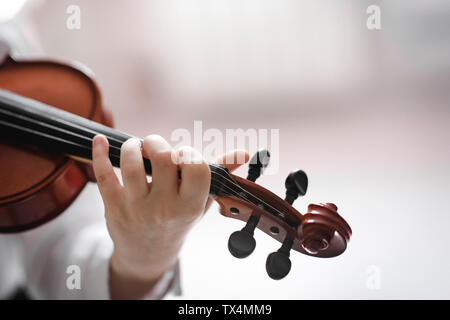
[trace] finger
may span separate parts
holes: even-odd
[[[118,197],[121,190],[121,186],[119,181],[113,169],[113,167],[109,158],[109,145],[107,139],[102,135],[96,135],[93,140],[93,147],[92,152],[93,166],[94,172],[100,192],[102,196],[105,206],[108,204],[112,204]]]
[[[243,164],[244,164],[249,161],[249,155],[247,151],[243,150],[234,150],[232,151],[227,153],[217,158],[215,162],[225,167],[231,172],[232,172],[238,168]]]
[[[135,197],[141,197],[146,195],[149,191],[147,181],[143,160],[140,141],[136,138],[131,138],[122,144],[121,150],[120,165],[124,187],[125,192]]]
[[[176,195],[178,187],[178,169],[175,158],[173,156],[171,147],[160,135],[150,135],[144,138],[143,146],[145,154],[150,160],[152,167],[152,191],[159,191],[168,192]]]
[[[181,173],[181,181],[179,189],[179,195],[184,199],[188,199],[191,201],[195,202],[204,201],[200,203],[204,205],[209,191],[211,180],[211,175],[209,167],[203,159],[201,154],[196,150],[190,147],[183,147],[178,152],[179,165]]]

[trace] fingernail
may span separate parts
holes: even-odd
[[[104,136],[100,135],[96,135],[98,136],[95,136],[93,142],[94,148],[102,147],[103,143],[104,139],[103,141]]]

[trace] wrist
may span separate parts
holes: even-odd
[[[123,261],[118,255],[113,253],[110,262],[110,273],[109,280],[110,294],[112,299],[154,299],[155,290],[160,290],[160,282],[173,267],[177,263],[167,268],[157,269],[148,267],[144,270],[140,270],[133,265],[133,266],[123,262]]]
[[[118,251],[114,250],[110,260],[110,268],[111,272],[120,277],[132,281],[138,281],[150,283],[151,282],[156,282],[168,271],[175,265],[178,259],[177,255],[166,256],[164,259],[144,259],[144,258],[137,260],[121,255]]]

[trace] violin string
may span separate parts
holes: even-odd
[[[1,125],[26,132],[33,135],[38,135],[49,140],[53,140],[53,142],[61,142],[71,147],[75,146],[83,149],[91,153],[92,149],[83,145],[77,144],[74,142],[69,141],[61,138],[55,137],[54,135],[50,135],[46,133],[37,131],[15,124],[10,123],[0,119],[0,125]],[[117,159],[120,159],[120,157],[114,154],[109,156],[113,157]],[[214,171],[211,172],[215,173]]]
[[[235,182],[225,177],[227,176],[223,176],[224,179],[230,182],[235,186],[242,190],[240,191],[234,191],[239,195],[238,197],[242,200],[246,201],[250,201],[252,203],[257,206],[262,203],[265,207],[271,208],[271,210],[275,211],[279,217],[283,218],[284,220],[285,214],[272,206],[259,198],[251,193]],[[248,199],[241,196],[241,193],[247,194],[257,200],[258,203],[253,202]]]
[[[82,140],[88,140],[90,145],[92,142],[92,138],[88,136],[84,136],[78,133],[73,132],[66,129],[58,127],[52,124],[35,119],[29,117],[25,115],[19,115],[4,109],[0,109],[0,113],[2,113],[8,117],[17,120],[21,121],[26,122],[35,126],[42,126],[48,129],[49,132],[52,129],[70,136],[79,138]],[[110,146],[113,151],[120,153],[120,147],[115,146],[110,143]],[[114,138],[108,137],[108,140],[113,140],[118,142],[121,144],[123,143]],[[94,137],[96,133],[95,132]]]
[[[55,130],[63,134],[59,136],[61,137],[65,134],[70,136],[74,138],[80,142],[79,140],[83,140],[87,144],[80,144],[87,147],[88,144],[86,140],[88,140],[90,146],[92,143],[92,139],[81,135],[76,133],[72,133],[67,130],[62,128],[58,128],[53,125],[47,123],[37,122],[33,119],[29,119],[27,116],[18,115],[15,120],[20,120],[19,122],[24,122],[29,125],[27,127],[30,129],[35,128],[35,129],[39,128],[43,133],[52,134],[52,130],[55,131]],[[110,154],[115,155],[120,154],[120,148],[116,147],[117,146],[110,145]],[[0,109],[0,113],[8,115],[12,115],[8,112]],[[11,121],[8,122],[11,123]],[[74,142],[76,141],[71,141]]]
[[[226,191],[231,191],[231,193],[226,193],[229,195],[233,195],[240,199],[241,200],[248,202],[250,202],[254,205],[258,207],[259,207],[258,203],[253,203],[255,202],[250,201],[246,198],[242,198],[240,192],[239,192],[225,184],[221,183],[221,181],[213,181],[213,178],[211,184],[214,186],[218,186],[215,184],[219,183],[218,187],[221,188],[225,187],[228,190]],[[224,177],[222,176],[216,172],[212,171],[210,172],[213,174],[217,174],[222,178]],[[260,200],[259,201],[264,203],[268,206],[269,206],[270,208],[271,206]],[[237,185],[234,183],[232,183],[232,185]],[[279,211],[275,209],[272,207],[273,209],[279,212]],[[230,180],[226,179],[230,182],[232,181]]]
[[[231,183],[231,185],[240,189],[240,192],[226,185],[227,189],[231,190],[233,195],[244,201],[249,201],[256,205],[262,204],[276,212],[279,216],[284,217],[284,214],[278,210],[257,197],[243,188],[238,184],[229,179],[224,175],[220,175],[226,182]],[[31,122],[36,125],[40,125],[49,128],[53,129],[59,132],[63,132],[70,135],[87,140],[91,143],[93,138],[80,135],[67,130],[63,128],[56,127],[53,125],[32,119],[29,118],[23,115],[19,116],[22,120]],[[88,128],[87,128],[74,124],[77,128],[89,133],[97,134],[98,133]],[[247,198],[242,196],[242,192],[243,193],[255,199],[260,203],[256,203]],[[90,152],[92,151],[91,147],[83,145],[77,144],[77,146],[86,149]],[[120,156],[119,156],[110,152],[110,157],[116,158],[120,160]],[[61,122],[69,126],[73,124],[69,122],[62,120]],[[58,138],[54,137],[63,143],[68,141],[64,139]],[[116,151],[119,150],[120,155],[120,150],[118,147],[109,145]],[[116,138],[112,138],[108,136],[109,137],[117,142],[124,143]],[[3,125],[6,122],[2,121]],[[41,132],[42,135],[46,133]],[[9,112],[3,112],[7,114]],[[71,143],[74,144],[73,140]],[[11,116],[11,113],[8,114]],[[49,135],[46,136],[49,138]]]
[[[0,119],[0,124],[1,124],[6,127],[10,127],[10,128],[19,130],[25,133],[47,139],[48,141],[65,143],[68,146],[73,147],[77,147],[81,149],[86,149],[91,152],[91,148],[84,146],[86,145],[77,144],[79,143],[69,141],[65,139],[54,136],[44,132],[37,131],[33,129],[27,128],[20,125],[19,125],[4,121]],[[113,157],[118,157],[115,155],[110,155]]]
[[[0,89],[0,104],[3,110],[8,110],[12,113],[11,117],[17,117],[17,115],[22,115],[35,122],[54,124],[61,128],[65,127],[71,132],[78,132],[83,134],[89,138],[93,138],[97,134],[103,134],[109,138],[110,144],[120,148],[122,142],[132,137],[119,131],[90,120],[68,112],[42,103],[38,101],[23,97],[9,92],[5,92]]]
[[[68,141],[64,139],[58,138],[54,136],[44,133],[35,131],[28,128],[23,127],[19,125],[14,124],[0,120],[0,125],[4,125],[4,126],[12,128],[21,130],[29,133],[34,134],[40,135],[48,139],[55,140],[68,144],[72,147],[74,143]],[[217,187],[224,186],[227,190],[231,190],[231,194],[238,196],[238,194],[231,189],[231,188],[226,185],[221,184],[220,181],[212,177],[212,182],[213,186],[219,186]],[[78,147],[88,149],[86,150],[91,151],[91,149],[86,147],[82,145],[77,145]],[[221,175],[213,171],[210,173],[215,174],[220,176],[221,178]],[[111,156],[118,158],[117,156],[113,155]]]

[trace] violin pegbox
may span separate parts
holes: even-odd
[[[330,203],[322,204],[309,204],[307,213],[303,215],[292,206],[293,201],[306,193],[308,182],[307,174],[300,170],[295,170],[289,174],[285,182],[287,198],[283,199],[254,182],[267,166],[270,155],[267,150],[260,150],[251,159],[247,180],[229,173],[226,169],[220,166],[212,167],[213,183],[211,188],[213,196],[220,206],[220,213],[227,217],[240,220],[247,223],[242,229],[231,234],[228,243],[228,249],[233,256],[241,259],[247,257],[254,251],[256,244],[253,231],[257,228],[281,243],[281,247],[275,252],[270,253],[266,261],[266,271],[271,278],[277,280],[284,278],[291,270],[290,251],[294,250],[310,256],[319,257],[334,257],[344,252],[352,232],[350,227],[338,213],[335,205]]]

